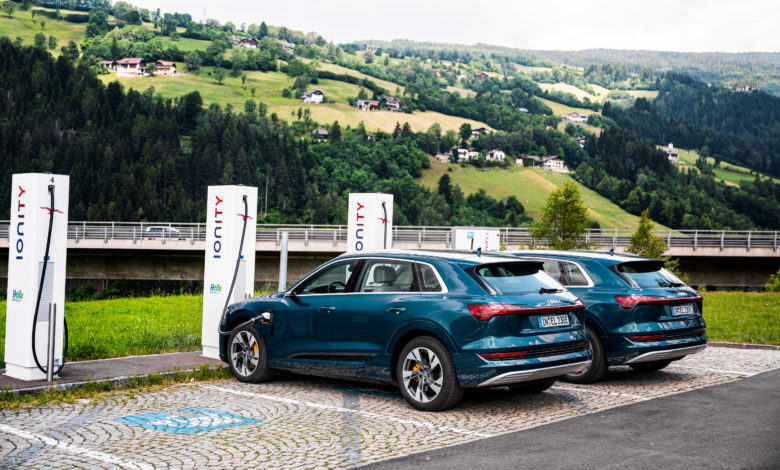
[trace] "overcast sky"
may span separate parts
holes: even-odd
[[[270,25],[283,26],[306,32],[316,31],[335,43],[369,39],[406,39],[444,43],[473,44],[478,42],[529,49],[577,50],[591,48],[635,49],[700,52],[780,51],[780,0],[654,0],[650,1],[628,0],[391,0],[329,0],[325,1],[281,0],[255,0],[245,1],[223,0],[128,0],[131,4],[147,8],[190,13],[196,21],[211,17],[223,22],[231,21],[237,25],[265,22]]]

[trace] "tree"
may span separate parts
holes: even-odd
[[[34,36],[34,43],[35,47],[40,48],[45,48],[46,46],[46,35],[40,32]]]
[[[335,121],[331,127],[331,131],[328,139],[334,141],[341,140],[342,134],[341,128],[338,122],[339,121]]]
[[[653,235],[652,231],[653,227],[653,223],[648,216],[648,209],[645,209],[641,214],[638,228],[631,236],[629,245],[626,249],[627,252],[634,253],[640,256],[651,258],[660,258],[667,249],[665,241],[660,237]]]
[[[769,292],[780,292],[780,269],[778,272],[770,276],[769,281],[765,286],[766,290]]]
[[[451,180],[449,175],[445,173],[440,177],[438,184],[438,193],[442,195],[448,204],[452,204],[452,187]]]
[[[462,142],[466,142],[471,136],[472,130],[471,125],[468,123],[464,123],[460,126],[459,131],[459,135],[462,141]]]
[[[41,20],[39,24],[42,32],[44,30],[46,25],[46,21],[45,20]]]
[[[534,240],[546,240],[548,247],[559,250],[568,250],[588,247],[583,238],[589,224],[589,219],[587,215],[587,209],[584,204],[577,186],[574,182],[566,181],[564,186],[553,191],[547,199],[540,220],[534,224],[532,231]]]
[[[268,28],[265,22],[263,21],[260,26],[259,29],[258,34],[258,38],[261,39],[267,36],[268,36]]]
[[[226,75],[226,73],[224,69],[220,67],[217,67],[214,72],[214,75],[220,85],[221,85]]]
[[[156,63],[151,63],[147,65],[146,72],[150,74],[152,77],[157,72],[157,68],[155,64]]]
[[[10,19],[12,15],[16,8],[16,4],[10,1],[5,1],[2,5],[2,10],[7,14]]]
[[[48,39],[48,48],[51,49],[56,49],[58,42],[56,37],[52,35],[50,35]]]
[[[256,87],[251,87],[250,91],[253,98],[254,98],[256,91]]]

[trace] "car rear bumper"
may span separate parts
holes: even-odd
[[[477,387],[481,387],[500,386],[549,378],[554,377],[559,377],[571,373],[575,373],[581,371],[589,365],[591,361],[587,360],[579,362],[555,366],[522,370],[504,373],[487,380],[477,385]]]
[[[698,353],[706,348],[707,344],[700,344],[700,345],[678,348],[653,351],[641,354],[625,362],[624,364],[631,364],[679,359],[687,355]]]

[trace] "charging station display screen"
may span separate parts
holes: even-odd
[[[41,292],[41,299],[38,311],[37,320],[38,323],[48,323],[49,313],[48,315],[49,306],[53,301],[54,275],[54,268],[55,270],[54,262],[48,261],[45,278],[43,284],[43,288]],[[38,268],[37,279],[41,278],[44,262],[38,262]]]

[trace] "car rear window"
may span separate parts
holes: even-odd
[[[516,263],[492,263],[478,266],[474,269],[474,273],[480,281],[486,284],[501,295],[519,295],[533,293],[537,293],[542,289],[564,289],[559,283],[542,270],[542,264],[537,262],[526,263],[522,262]]]
[[[673,287],[681,287],[686,285],[685,283],[664,267],[661,262],[653,261],[647,261],[645,262],[633,262],[617,265],[617,271],[635,287],[644,288]]]

